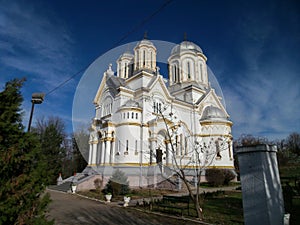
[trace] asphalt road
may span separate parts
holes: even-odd
[[[75,195],[57,192],[48,190],[51,196],[52,201],[49,206],[49,219],[55,219],[55,225],[74,225],[78,224],[83,225],[87,224],[92,225],[97,225],[101,224],[106,225],[153,225],[165,224],[172,225],[170,224],[182,225],[180,224],[190,225],[199,224],[194,222],[181,220],[182,219],[170,218],[159,215],[150,214],[138,211],[133,209],[109,205],[98,202],[80,197]]]

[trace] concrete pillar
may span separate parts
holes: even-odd
[[[114,163],[115,149],[115,142],[111,142],[111,146],[110,159],[110,164],[113,164]]]
[[[92,159],[91,161],[92,158],[92,145],[90,142],[89,147],[89,152],[88,161],[88,165],[92,165],[91,164]]]
[[[111,149],[111,141],[109,140],[107,140],[106,143],[105,158],[105,164],[109,164],[110,153]]]
[[[276,147],[267,145],[255,145],[257,146],[242,147],[238,147],[236,152],[238,156],[242,189],[243,201],[244,219],[245,225],[259,224],[270,225],[283,225],[284,211],[284,203],[283,199],[276,155]]]
[[[105,142],[103,138],[102,140],[101,155],[101,163],[99,164],[104,164],[105,149]]]
[[[94,165],[96,165],[96,161],[97,151],[97,143],[93,143],[92,148],[92,160],[91,164]]]

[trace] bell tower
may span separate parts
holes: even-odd
[[[157,51],[156,48],[152,42],[148,40],[146,35],[145,35],[143,40],[142,40],[135,46],[134,51],[134,71],[145,70],[152,71],[150,72],[155,72],[156,70],[156,55]]]

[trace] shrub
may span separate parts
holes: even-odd
[[[125,195],[129,193],[130,192],[128,179],[124,172],[123,172],[118,169],[112,174],[112,175],[102,192],[105,194],[110,193],[112,193],[113,196]]]
[[[223,184],[225,179],[225,177],[223,171],[220,169],[207,169],[205,174],[207,182],[211,184],[213,186],[219,186]]]
[[[225,169],[227,170],[223,170],[224,176],[224,185],[228,185],[230,181],[234,179],[236,176],[236,174],[231,170]]]
[[[230,181],[234,179],[235,177],[235,175],[233,171],[226,169],[207,169],[206,172],[206,178],[207,182],[214,186],[228,185]]]
[[[98,190],[99,191],[102,186],[102,182],[103,183],[101,179],[99,178],[98,178],[94,180],[94,185],[97,191]]]

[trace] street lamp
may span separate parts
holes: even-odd
[[[30,132],[31,125],[33,113],[34,111],[34,105],[37,104],[41,104],[43,102],[45,94],[43,93],[33,93],[32,96],[31,103],[32,101],[32,106],[30,116],[28,127],[28,132]]]

